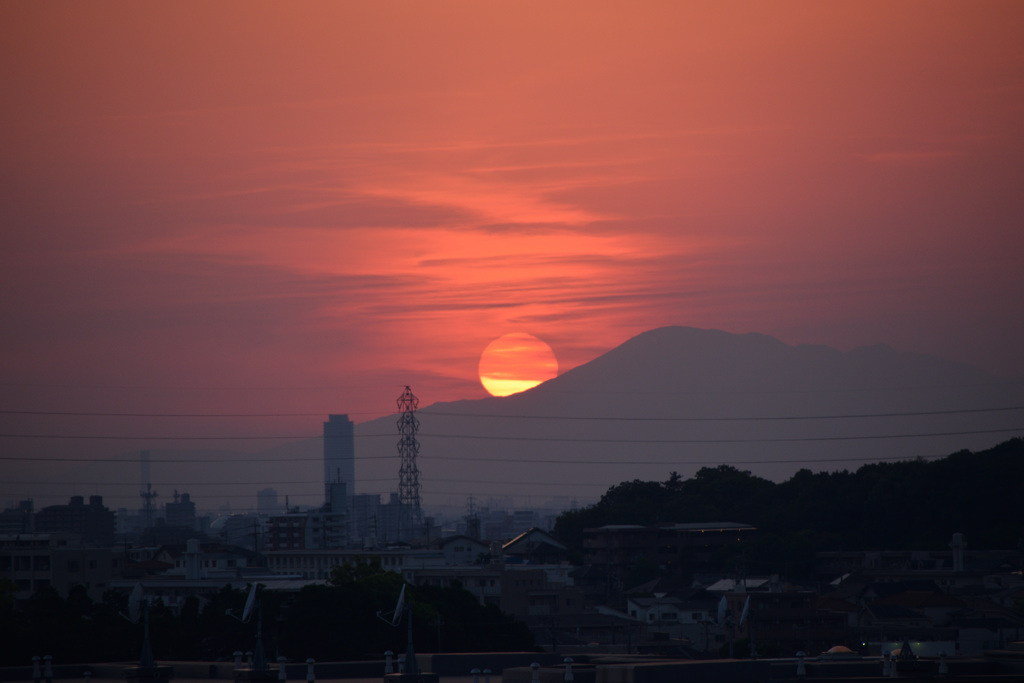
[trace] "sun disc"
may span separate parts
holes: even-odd
[[[479,363],[479,379],[484,388],[493,396],[506,396],[524,391],[557,376],[558,372],[557,360],[550,346],[538,338],[526,333],[510,333],[492,341],[482,352]]]

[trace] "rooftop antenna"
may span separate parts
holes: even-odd
[[[143,490],[139,493],[144,502],[143,506],[144,528],[152,528],[154,517],[154,499],[158,496],[157,492],[152,490],[152,486],[150,482],[150,464],[149,460],[150,454],[149,450],[143,450],[140,455],[141,477]]]
[[[396,401],[398,409],[401,413],[397,423],[400,438],[397,445],[401,460],[399,476],[399,500],[402,511],[399,518],[408,516],[409,532],[422,525],[422,513],[419,484],[419,473],[416,461],[419,450],[419,444],[416,438],[419,422],[415,415],[418,405],[418,399],[407,384],[403,393]]]
[[[465,519],[466,523],[466,535],[476,540],[480,540],[481,536],[481,524],[474,498],[472,494],[469,497],[467,507],[467,515]]]

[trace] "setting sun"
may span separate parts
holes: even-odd
[[[492,341],[482,352],[479,364],[479,376],[481,384],[492,396],[506,396],[524,391],[557,376],[558,370],[557,360],[551,348],[543,341],[529,334],[523,333],[510,333]]]

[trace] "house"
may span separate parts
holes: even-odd
[[[480,605],[500,605],[502,592],[502,582],[505,574],[503,566],[488,563],[471,565],[449,565],[441,567],[412,568],[403,572],[403,579],[414,585],[425,585],[442,587],[459,586],[475,596]]]
[[[510,560],[527,563],[542,564],[555,564],[567,561],[568,557],[568,549],[547,532],[535,527],[522,533],[502,546],[502,552],[507,562]]]
[[[532,565],[506,565],[501,582],[501,599],[500,606],[502,611],[525,621],[530,625],[540,621],[549,622],[552,618],[580,614],[584,606],[584,595],[573,583],[569,565],[540,566]]]
[[[168,578],[178,577],[192,580],[211,579],[231,579],[240,578],[256,569],[262,570],[262,561],[257,553],[241,547],[215,543],[202,543],[197,539],[191,539],[185,544],[166,545],[161,548],[152,559],[172,565],[165,573]]]
[[[434,544],[443,552],[446,565],[467,565],[480,564],[483,558],[488,557],[490,550],[489,543],[463,535],[456,535],[440,539]]]

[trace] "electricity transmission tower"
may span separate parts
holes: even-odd
[[[408,528],[403,528],[399,532],[410,536],[423,522],[419,484],[419,473],[416,460],[419,450],[419,444],[416,438],[419,422],[415,415],[419,400],[412,392],[409,386],[406,386],[404,392],[396,401],[398,409],[401,414],[397,422],[400,438],[397,445],[401,460],[399,479],[399,499],[401,506],[401,519],[408,520]]]

